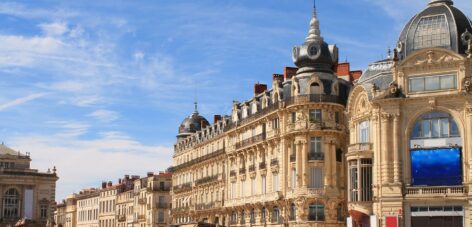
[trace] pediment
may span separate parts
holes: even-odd
[[[417,52],[417,53],[410,56],[403,61],[400,65],[402,67],[418,67],[437,65],[449,64],[465,60],[462,56],[448,50],[440,49],[428,49],[430,50],[425,50]]]

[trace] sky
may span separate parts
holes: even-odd
[[[83,188],[98,187],[102,181],[116,180],[126,174],[143,176],[148,172],[161,171],[172,165],[173,146],[179,123],[194,110],[193,101],[198,100],[198,111],[211,122],[214,114],[230,114],[232,100],[251,99],[255,82],[271,84],[271,74],[283,72],[283,67],[292,65],[291,48],[304,42],[312,12],[312,0],[171,0],[139,0],[135,1],[115,0],[86,1],[66,0],[31,0],[17,1],[1,0],[0,8],[0,140],[13,149],[31,153],[32,167],[44,171],[56,165],[60,179],[57,183],[57,201]],[[416,13],[425,7],[429,0],[318,0],[317,5],[322,35],[329,44],[336,44],[340,50],[340,61],[349,61],[353,69],[364,69],[370,62],[386,58],[388,47],[393,47],[405,23]],[[454,4],[470,17],[472,12],[471,0],[456,0]]]

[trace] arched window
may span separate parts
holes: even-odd
[[[250,222],[251,224],[255,224],[256,219],[255,218],[255,211],[253,208],[250,212]]]
[[[280,223],[280,211],[278,207],[274,207],[272,211],[272,223]]]
[[[19,216],[19,194],[17,190],[12,188],[8,190],[7,190],[5,194],[4,203],[4,207],[3,216],[6,218],[18,218]]]
[[[266,208],[265,207],[261,209],[261,221],[262,223],[266,223]]]
[[[245,212],[243,209],[241,212],[241,224],[244,225],[245,223]]]
[[[450,46],[450,34],[445,15],[436,15],[434,16],[422,17],[415,32],[414,38],[413,49],[416,50],[425,48],[436,47],[446,47]]]
[[[441,112],[432,112],[421,115],[416,122],[413,128],[412,139],[437,138],[459,137],[459,131],[456,123],[450,114]]]
[[[321,94],[321,89],[320,85],[316,82],[315,82],[311,84],[310,87],[310,94]]]

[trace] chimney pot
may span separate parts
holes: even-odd
[[[154,173],[152,172],[148,172],[147,175],[147,177],[150,177],[154,175]]]
[[[221,115],[214,115],[214,123],[218,123],[216,122],[221,121],[222,118]]]
[[[296,75],[298,68],[290,67],[285,67],[284,70],[284,81],[286,81],[290,79],[294,76]]]
[[[102,189],[105,189],[107,187],[107,183],[106,182],[102,182]]]
[[[254,86],[254,96],[256,96],[266,91],[267,91],[267,85],[265,84],[256,83]]]

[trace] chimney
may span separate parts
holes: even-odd
[[[103,181],[102,184],[102,189],[105,189],[107,187],[107,183]]]
[[[355,81],[359,80],[362,75],[362,71],[360,70],[355,70],[357,71],[352,71],[350,72],[351,76],[351,81]]]
[[[289,67],[285,67],[284,70],[284,81],[286,81],[290,79],[294,76],[296,75],[298,68]]]
[[[206,121],[202,120],[201,119],[200,126],[201,124],[201,129],[203,129],[207,127],[208,126]]]
[[[350,64],[348,63],[339,63],[336,68],[336,70],[335,70],[338,76],[346,76],[350,75]]]
[[[151,177],[155,174],[153,172],[147,172],[147,177]]]
[[[111,187],[112,185],[112,181],[108,181],[107,187]]]
[[[118,180],[118,184],[122,185],[120,184],[122,184],[122,179],[120,177]]]
[[[222,119],[221,115],[214,115],[214,123],[218,123],[217,122],[222,120]]]
[[[279,80],[277,81],[283,82],[284,80],[284,75],[280,74],[273,74],[272,79],[274,81]]]
[[[266,91],[267,91],[267,86],[266,84],[262,84],[256,83],[254,86],[254,96],[256,96]]]

